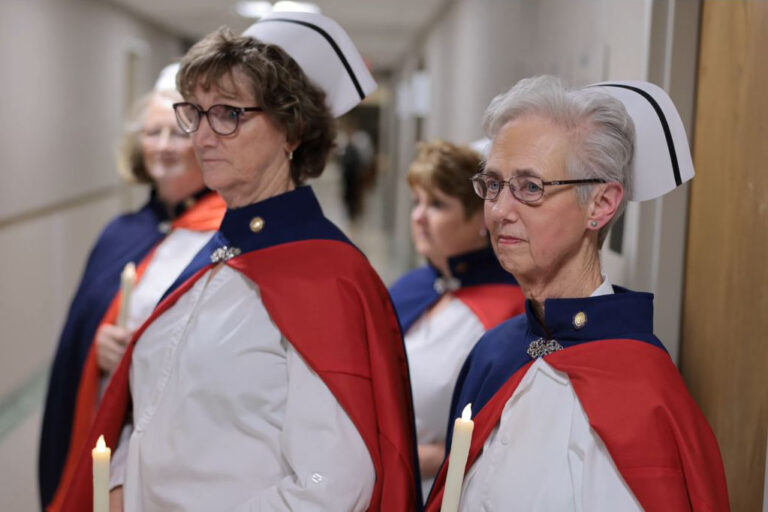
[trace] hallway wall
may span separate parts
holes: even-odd
[[[2,132],[0,139],[0,248],[3,256],[0,277],[0,452],[8,453],[8,443],[16,443],[12,430],[39,406],[46,373],[68,305],[93,241],[108,220],[125,208],[142,200],[145,190],[121,185],[114,166],[114,148],[121,132],[126,101],[150,89],[160,68],[181,54],[181,41],[161,29],[98,0],[5,0],[0,3],[0,48]],[[15,459],[12,479],[4,477],[0,495],[0,510],[34,510],[36,506],[35,453],[29,453],[29,458]],[[37,451],[36,434],[33,446],[24,445],[24,452]]]
[[[4,253],[4,264],[0,269],[0,303],[3,356],[0,360],[0,397],[21,384],[21,380],[49,358],[85,258],[97,232],[131,199],[122,193],[114,162],[114,147],[121,131],[127,95],[134,90],[134,96],[150,88],[160,68],[181,53],[180,41],[158,29],[104,3],[90,0],[11,0],[0,3],[0,67],[3,71],[0,92],[3,102],[3,135],[0,139],[0,244]]]
[[[554,74],[576,85],[612,78],[641,79],[645,77],[648,46],[647,35],[651,2],[644,0],[541,0],[534,2],[523,0],[464,0],[456,2],[427,36],[422,49],[426,71],[430,77],[431,109],[426,121],[425,135],[430,138],[441,137],[460,142],[469,142],[482,136],[480,121],[487,105],[494,96],[507,90],[520,79],[537,74]]]

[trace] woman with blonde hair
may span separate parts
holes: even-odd
[[[118,160],[120,173],[127,182],[150,184],[151,192],[147,204],[137,211],[121,215],[107,225],[92,250],[61,335],[51,373],[41,435],[39,458],[39,485],[41,502],[45,507],[53,500],[55,491],[70,475],[96,412],[100,392],[119,363],[131,334],[149,315],[165,290],[216,230],[224,213],[225,205],[219,196],[205,187],[189,136],[181,131],[176,124],[172,104],[181,98],[175,87],[177,64],[171,64],[161,73],[154,90],[137,102],[132,121],[127,126]],[[138,266],[137,280],[126,309],[128,314],[123,325],[117,321],[122,299],[118,290],[121,272],[128,262]]]

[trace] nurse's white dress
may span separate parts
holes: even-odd
[[[540,358],[533,363],[504,407],[500,421],[485,442],[482,453],[467,474],[463,484],[460,511],[528,511],[629,512],[643,510],[616,468],[609,453],[597,434],[592,429],[567,375],[556,370]],[[591,296],[613,293],[610,283],[606,280]]]
[[[124,506],[127,511],[178,511],[366,510],[373,489],[375,474],[371,458],[356,428],[320,378],[311,370],[271,321],[254,282],[227,266],[216,266],[203,275],[175,304],[151,324],[136,343],[130,371],[130,384],[133,401],[133,424],[125,427],[113,461],[112,486],[124,484]]]

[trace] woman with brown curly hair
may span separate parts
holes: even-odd
[[[336,23],[320,15],[282,13],[261,19],[241,37],[223,28],[193,46],[182,61],[177,84],[185,100],[174,105],[180,128],[191,135],[207,186],[219,192],[229,207],[220,228],[170,290],[146,324],[138,331],[108,388],[90,440],[103,433],[109,445],[117,445],[112,465],[113,506],[133,510],[415,510],[419,500],[410,392],[404,349],[396,318],[383,284],[360,252],[324,216],[306,179],[322,173],[334,139],[333,118],[355,106],[376,86],[351,41]],[[84,454],[80,478],[67,499],[72,511],[87,501],[90,454]]]
[[[391,295],[403,329],[409,362],[414,401],[420,468],[424,496],[429,492],[433,478],[444,458],[445,434],[452,391],[462,364],[477,340],[489,329],[524,310],[522,293],[513,277],[500,266],[491,248],[483,217],[483,201],[474,194],[470,179],[481,168],[481,156],[469,148],[438,140],[421,144],[407,175],[413,198],[411,217],[411,234],[416,251],[427,260],[427,264],[407,273],[391,287]]]

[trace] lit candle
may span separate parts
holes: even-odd
[[[92,451],[93,479],[93,512],[109,512],[109,495],[110,463],[111,451],[106,445],[102,434],[98,440],[95,447]]]
[[[474,423],[471,419],[471,404],[467,404],[463,410],[461,417],[455,420],[451,445],[450,455],[441,508],[441,512],[457,512],[459,505],[462,485],[471,442]]]
[[[121,274],[121,302],[118,317],[117,325],[124,328],[128,319],[130,299],[136,276],[136,270],[134,262],[128,262],[125,266]]]

